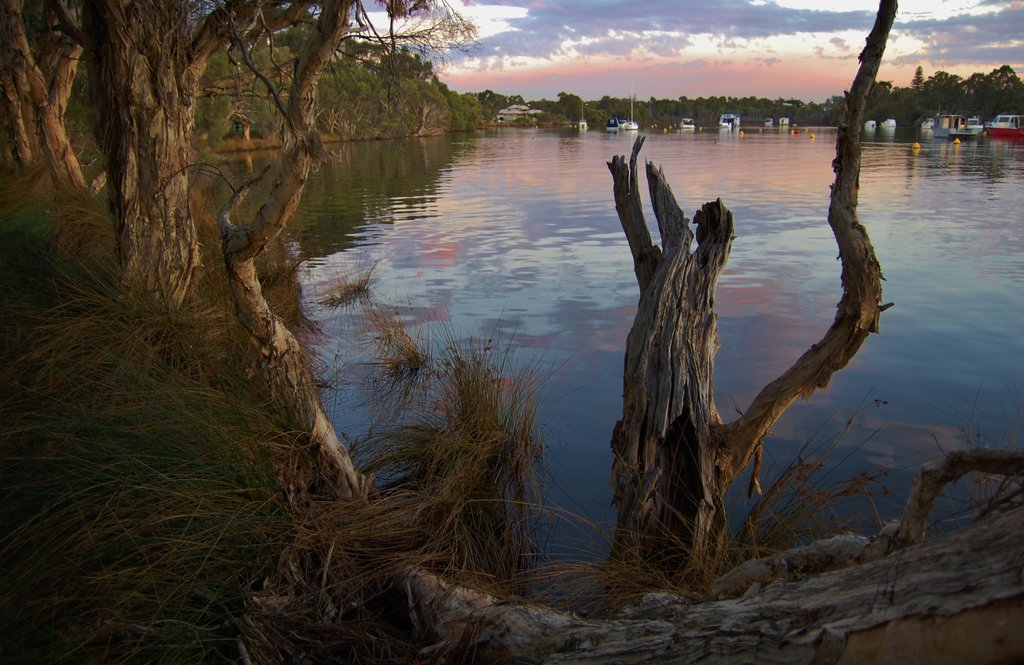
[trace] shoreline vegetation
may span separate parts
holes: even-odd
[[[669,506],[673,523],[645,513],[669,503],[654,482],[685,480],[716,439],[693,439],[720,424],[674,414],[643,441],[694,442],[700,455],[646,455],[650,470],[616,474],[644,518],[607,560],[548,566],[537,538],[551,511],[543,502],[543,442],[535,413],[546,379],[536,367],[519,368],[502,340],[416,339],[373,293],[373,270],[339,280],[329,306],[357,309],[375,345],[375,434],[355,443],[333,429],[319,395],[330,384],[307,347],[318,332],[301,309],[299,263],[284,234],[326,136],[349,140],[397,138],[471,129],[521,97],[453,92],[438,80],[429,61],[387,39],[359,34],[362,6],[339,0],[294,4],[239,0],[228,13],[174,0],[152,1],[130,16],[111,3],[2,3],[0,20],[17,39],[0,56],[22,76],[3,77],[7,126],[0,177],[0,386],[0,661],[119,663],[363,663],[564,662],[626,652],[646,633],[660,638],[634,656],[686,659],[687,612],[699,605],[714,615],[711,656],[748,639],[794,646],[816,661],[833,660],[864,631],[914,630],[923,611],[956,621],[978,607],[1022,606],[1019,529],[1024,510],[1019,480],[1004,480],[982,506],[985,565],[999,566],[998,578],[972,564],[971,532],[924,548],[926,518],[938,489],[971,470],[1018,477],[1024,468],[1020,450],[951,455],[923,472],[899,523],[868,537],[845,537],[824,546],[807,542],[836,532],[815,509],[837,498],[870,490],[871,478],[823,488],[814,484],[815,460],[801,459],[780,474],[736,533],[719,513],[698,534],[674,528],[699,523]],[[621,217],[640,208],[635,165],[639,140],[628,168],[613,169],[615,197],[642,292],[678,256],[687,223],[666,189],[653,203],[680,223],[663,238],[665,253]],[[267,170],[227,193],[208,190],[192,150],[203,138],[212,152],[241,140],[276,152]],[[897,7],[883,0],[846,112],[860,120]],[[650,127],[729,110],[757,118],[757,102],[718,97],[696,110],[681,100],[638,104]],[[957,567],[927,567],[941,591],[936,597],[896,586],[903,555],[933,561],[945,542],[956,542]],[[854,232],[860,124],[843,118],[837,143],[850,192],[832,196]],[[827,570],[863,563],[847,614],[831,614]],[[790,588],[782,604],[793,609],[816,580],[826,580],[814,617],[775,614],[765,599]],[[427,51],[457,45],[474,31],[450,15],[443,32],[418,35]],[[576,118],[583,100],[562,92],[557,102],[536,102],[542,123]],[[731,462],[736,473],[756,451],[755,478],[770,418],[764,417]],[[999,658],[1024,656],[989,614],[985,616]],[[722,499],[717,486],[704,495],[678,490],[670,499],[705,510]],[[604,641],[635,600],[646,608],[615,645]],[[802,127],[829,109],[775,100]],[[623,99],[602,98],[584,113],[623,116]],[[391,19],[409,19],[423,3],[388,2]],[[863,614],[882,587],[891,601],[878,617]],[[557,602],[595,616],[577,631],[576,615],[551,609]],[[275,174],[258,201],[242,202],[272,167]],[[108,179],[90,192],[79,161]],[[915,644],[946,631],[931,624]],[[1018,95],[1020,81],[1010,69],[1007,89]],[[29,76],[50,86],[15,87]],[[886,306],[869,293],[874,318]],[[975,594],[959,593],[973,572]]]

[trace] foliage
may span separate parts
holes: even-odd
[[[941,112],[970,116],[978,116],[984,120],[991,119],[1000,113],[1024,110],[1024,83],[1010,65],[1004,65],[986,74],[976,72],[966,79],[940,70],[925,79],[923,70],[919,67],[909,87],[903,88],[886,81],[879,81],[871,93],[865,117],[879,121],[894,117],[899,125],[911,125],[919,123],[923,119]]]

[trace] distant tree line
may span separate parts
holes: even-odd
[[[976,73],[967,78],[941,71],[927,78],[919,66],[909,88],[895,87],[891,81],[877,81],[871,93],[865,115],[869,119],[882,120],[894,117],[901,126],[914,124],[941,111],[969,115],[978,115],[987,120],[1002,112],[1024,112],[1024,84],[1010,65],[1004,65],[988,74]],[[650,128],[671,128],[677,126],[683,117],[693,118],[696,125],[707,127],[716,126],[720,115],[725,112],[740,114],[744,125],[757,126],[767,119],[789,118],[792,125],[803,126],[835,125],[842,96],[837,96],[820,103],[803,101],[798,99],[719,96],[691,98],[682,96],[677,99],[635,99],[631,114],[642,126]],[[488,90],[474,94],[484,121],[493,121],[500,110],[514,104],[526,104],[545,113],[530,119],[529,123],[563,124],[578,122],[582,116],[592,125],[602,125],[611,116],[630,117],[630,99],[606,96],[588,102],[575,93],[559,92],[556,100],[543,99],[526,101],[521,95],[505,95]]]
[[[720,114],[727,112],[739,114],[746,124],[759,124],[768,118],[788,117],[794,125],[818,125],[834,123],[834,99],[821,103],[806,102],[796,99],[719,96],[692,98],[682,96],[675,100],[650,98],[646,100],[634,99],[632,107],[632,117],[645,127],[668,128],[678,126],[682,117],[693,118],[697,126],[717,126]],[[630,118],[630,97],[620,98],[606,95],[597,100],[586,101],[576,94],[559,91],[557,100],[544,99],[527,101],[520,95],[505,96],[489,89],[476,94],[485,121],[493,120],[501,109],[514,104],[525,104],[544,113],[529,122],[560,124],[577,122],[582,116],[592,125],[603,125],[609,117]]]
[[[879,81],[872,91],[866,112],[867,119],[881,120],[894,117],[900,126],[917,124],[923,119],[940,113],[953,113],[967,116],[978,115],[984,120],[990,120],[1000,113],[1009,112],[1024,113],[1024,83],[1010,65],[1004,65],[987,74],[975,73],[964,79],[957,75],[939,71],[926,78],[922,67],[918,66],[909,87],[898,87],[887,81]]]

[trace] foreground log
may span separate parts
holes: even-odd
[[[870,333],[877,332],[882,305],[881,269],[865,229],[856,218],[864,110],[896,11],[895,0],[882,0],[839,125],[828,219],[842,259],[842,294],[831,328],[783,374],[763,388],[739,418],[724,424],[714,404],[713,361],[718,344],[714,297],[716,284],[727,260],[733,236],[733,217],[720,201],[707,204],[695,215],[693,232],[658,168],[647,165],[650,193],[663,247],[653,243],[640,204],[636,160],[644,138],[636,140],[628,168],[622,156],[608,162],[613,178],[616,209],[631,250],[640,296],[637,313],[628,337],[624,369],[623,416],[613,431],[613,500],[618,510],[615,556],[636,555],[674,569],[684,557],[694,572],[703,573],[715,561],[724,538],[726,523],[722,500],[729,486],[754,458],[751,492],[757,489],[757,467],[765,437],[791,403],[827,385],[834,373],[846,366]]]
[[[1024,541],[1024,507],[1018,504],[960,531],[893,551],[889,539],[899,526],[890,526],[875,540],[851,538],[832,552],[858,553],[845,563],[860,558],[864,562],[823,573],[791,568],[786,579],[753,584],[741,598],[712,600],[662,593],[650,594],[639,604],[606,619],[585,618],[531,603],[502,601],[482,593],[451,585],[428,573],[413,572],[404,580],[415,625],[435,642],[423,655],[442,657],[446,653],[471,651],[482,662],[553,663],[884,663],[1009,663],[1024,660]],[[992,458],[1003,458],[1005,473],[1024,470],[1024,451],[984,451],[955,454],[926,470],[914,491],[930,492],[933,469],[989,469]],[[911,500],[903,517],[912,519],[918,508]],[[819,554],[829,548],[818,543]]]

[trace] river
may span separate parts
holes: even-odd
[[[620,412],[623,349],[638,297],[629,251],[615,214],[607,160],[630,151],[632,135],[507,128],[438,138],[344,144],[310,181],[292,235],[306,263],[303,275],[308,311],[321,327],[318,348],[335,386],[325,397],[337,428],[356,440],[371,426],[362,385],[365,334],[350,311],[320,307],[315,300],[339,278],[375,264],[374,297],[401,317],[414,337],[435,339],[443,332],[512,344],[521,363],[537,362],[551,375],[541,395],[550,503],[599,523],[611,520],[609,438]],[[901,132],[865,137],[859,215],[870,234],[885,274],[885,300],[895,304],[882,315],[881,328],[825,390],[792,406],[768,438],[764,475],[768,477],[808,445],[831,447],[831,479],[882,470],[892,493],[859,509],[889,517],[899,507],[918,464],[968,443],[1019,443],[1024,432],[1024,402],[1019,393],[1024,367],[1024,229],[1024,142],[979,141],[957,144]],[[826,222],[835,132],[826,128],[793,133],[753,129],[737,132],[649,133],[641,156],[662,166],[687,216],[704,202],[720,197],[735,214],[737,239],[716,295],[721,343],[715,375],[717,406],[727,420],[825,333],[840,295],[838,252]],[[729,502],[740,512],[747,500],[738,495]]]

